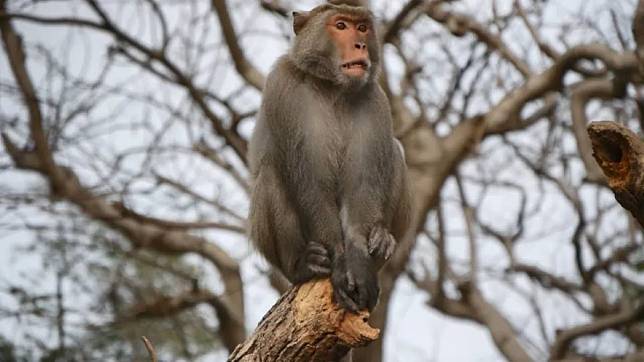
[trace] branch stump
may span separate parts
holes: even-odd
[[[333,291],[329,278],[295,286],[285,293],[263,318],[254,333],[243,343],[237,346],[229,358],[228,362],[283,361],[337,361],[348,353],[351,348],[365,346],[379,337],[380,331],[368,325],[369,312],[364,311],[357,314],[346,311],[332,300]]]
[[[625,209],[629,210],[642,227],[644,227],[644,143],[634,132],[614,122],[602,121],[589,124],[588,131],[593,149],[593,155],[607,177],[608,185],[613,191],[617,200]]]

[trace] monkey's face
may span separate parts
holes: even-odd
[[[373,24],[371,12],[364,8],[343,5],[339,6],[324,4],[308,12],[295,12],[293,26],[296,36],[295,42],[291,52],[291,57],[301,70],[317,78],[330,81],[344,89],[353,92],[362,88],[374,79],[379,62],[379,47]]]
[[[368,46],[367,46],[372,25],[369,19],[363,19],[339,13],[329,17],[326,25],[326,29],[335,46],[336,52],[339,62],[339,71],[348,77],[358,79],[367,78],[370,71],[371,65]]]

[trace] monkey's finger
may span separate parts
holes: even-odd
[[[328,267],[317,265],[309,265],[308,267],[309,269],[314,275],[319,276],[328,276],[332,273],[330,267]]]
[[[370,255],[373,255],[377,253],[380,248],[381,250],[382,246],[382,240],[378,238],[373,238],[375,239],[370,239],[368,243],[368,251]]]
[[[386,237],[386,232],[383,228],[377,227],[371,230],[369,238],[368,247],[369,254],[372,255],[378,251],[378,249],[382,249],[384,241]]]
[[[344,291],[340,289],[337,289],[334,291],[334,295],[337,303],[341,305],[344,308],[349,310],[353,312],[357,312],[360,310],[357,305]]]
[[[379,234],[381,234],[383,230],[384,229],[378,226],[377,226],[372,228],[369,235],[369,239],[374,239],[379,238]]]
[[[309,245],[308,247],[308,251],[310,254],[328,256],[328,254],[329,254],[326,248],[320,244],[314,243],[316,244]]]
[[[396,241],[393,235],[389,234],[388,236],[389,240],[387,244],[387,245],[384,258],[385,260],[389,260],[389,259],[393,254],[395,249],[396,243]]]
[[[376,233],[378,232],[378,228],[377,227],[373,227],[375,228],[372,228],[369,234],[369,237],[368,237],[370,241],[374,239],[375,239]]]
[[[367,290],[362,286],[359,286],[355,296],[354,299],[359,310],[364,309],[367,304],[368,296]]]
[[[346,273],[346,286],[348,291],[355,291],[356,287],[356,283],[355,278],[352,272],[348,271]]]
[[[394,247],[393,246],[389,246],[386,250],[384,256],[384,260],[387,261],[390,259],[393,254]]]
[[[377,248],[377,243],[374,239],[370,238],[368,244],[368,251],[370,255],[373,255],[375,252]]]
[[[361,305],[363,308],[367,308],[371,310],[377,301],[379,293],[379,289],[377,285],[378,284],[374,285],[365,284],[364,293],[363,301],[362,299],[363,304]]]
[[[321,255],[309,254],[306,259],[309,265],[315,265],[327,267],[330,267],[331,263],[329,258],[325,255]]]
[[[312,241],[309,241],[307,246],[310,248],[321,249],[326,250],[326,249],[325,245],[317,241],[316,241],[310,240]]]
[[[379,288],[376,286],[366,286],[365,298],[362,302],[365,304],[361,304],[362,307],[371,310],[374,308],[377,303],[379,294]]]

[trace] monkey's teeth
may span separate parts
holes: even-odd
[[[362,63],[352,63],[348,64],[343,64],[342,67],[348,69],[356,68],[357,67],[365,69],[366,67],[366,65]]]

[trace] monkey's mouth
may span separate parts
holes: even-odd
[[[347,75],[351,76],[360,77],[364,75],[367,71],[369,67],[368,61],[363,59],[360,59],[352,61],[346,62],[341,65],[342,72]]]

